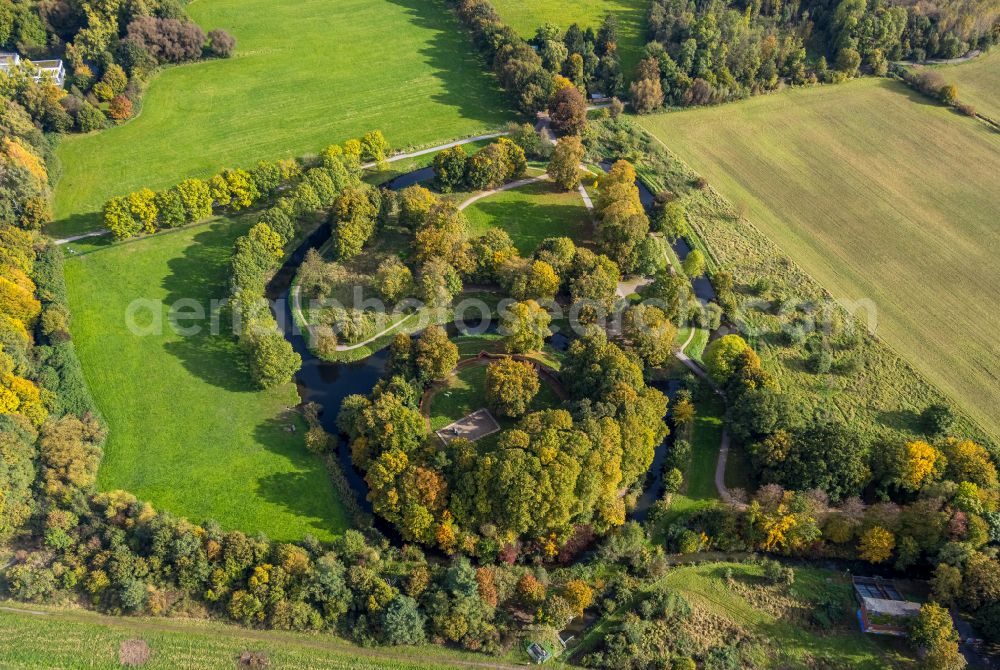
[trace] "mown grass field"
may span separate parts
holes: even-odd
[[[552,182],[544,181],[501,192],[478,201],[463,210],[469,222],[469,234],[473,237],[483,235],[489,228],[501,228],[509,234],[522,256],[530,256],[544,239],[551,237],[569,237],[578,243],[591,240],[593,232],[592,220],[578,191],[564,191]]]
[[[731,563],[712,563],[672,569],[661,582],[662,586],[678,592],[693,606],[694,618],[689,626],[699,642],[710,645],[731,643],[743,639],[750,647],[755,667],[780,668],[846,667],[864,669],[899,668],[912,667],[912,661],[904,656],[902,642],[861,634],[852,616],[853,604],[849,579],[839,573],[811,568],[795,568],[795,583],[788,587],[768,585],[764,580],[762,567],[755,565]],[[840,606],[833,630],[825,631],[812,624],[811,617],[816,604],[825,601],[837,602]],[[728,569],[734,579],[731,584],[724,579]]]
[[[226,527],[250,532],[263,531],[274,539],[298,539],[307,533],[328,540],[348,526],[347,516],[330,483],[322,462],[303,447],[304,423],[291,409],[299,400],[293,384],[267,391],[254,390],[242,356],[224,318],[213,335],[209,321],[177,322],[182,326],[202,326],[198,334],[182,337],[170,325],[169,310],[182,299],[209,312],[209,301],[225,299],[233,241],[248,228],[250,221],[220,219],[201,225],[67,258],[65,269],[73,318],[72,331],[88,384],[110,429],[98,482],[101,490],[125,489],[158,507],[199,522],[212,518]],[[138,299],[153,301],[135,312],[134,324],[152,326],[154,313],[162,320],[162,333],[134,335],[125,322],[129,306]]]
[[[994,343],[1000,320],[994,297],[1000,292],[1000,264],[995,263],[1000,237],[995,214],[1000,208],[1000,136],[978,121],[963,117],[887,80],[866,79],[839,86],[795,90],[724,106],[643,117],[638,121],[705,178],[797,263],[842,302],[872,300],[877,309],[877,333],[918,371],[953,398],[995,438],[1000,433],[1000,351]],[[752,253],[759,250],[741,241],[738,248],[713,250],[722,257]],[[883,414],[879,419],[892,425],[913,424],[911,419]]]
[[[611,12],[617,17],[619,26],[619,51],[626,80],[630,78],[646,43],[647,17],[648,3],[641,0],[564,0],[560,2],[529,0],[493,0],[493,4],[504,19],[526,39],[533,37],[537,28],[547,22],[557,25],[564,31],[573,23],[578,23],[583,30],[590,26],[597,31],[607,13]]]
[[[362,649],[327,634],[315,635],[251,630],[223,624],[178,619],[112,618],[81,610],[67,610],[6,602],[2,605],[45,613],[31,614],[0,609],[0,666],[7,670],[48,670],[59,669],[116,670],[123,667],[119,660],[120,644],[126,640],[143,639],[152,651],[148,661],[141,666],[146,670],[211,670],[235,668],[238,656],[245,651],[264,652],[271,668],[305,670],[431,670],[439,668],[476,667],[487,659],[472,654],[450,651],[441,647],[398,647],[380,650]]]
[[[56,189],[54,234],[61,235],[100,227],[95,216],[107,198],[143,187],[163,188],[191,176],[207,176],[222,168],[248,165],[260,159],[304,155],[375,129],[381,129],[394,148],[431,144],[484,130],[510,118],[503,97],[443,1],[420,2],[413,0],[201,0],[188,6],[191,16],[206,29],[225,28],[238,39],[235,57],[167,68],[153,80],[144,98],[141,115],[128,123],[97,134],[65,137],[57,153],[64,171]]]
[[[992,52],[962,64],[938,68],[947,82],[957,86],[960,100],[973,105],[978,112],[1000,121],[1000,49],[994,49]]]

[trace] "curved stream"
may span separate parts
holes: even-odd
[[[329,434],[337,436],[336,418],[344,398],[353,394],[368,395],[386,372],[388,349],[383,349],[358,362],[331,362],[320,359],[309,348],[304,334],[295,324],[291,311],[291,285],[308,250],[322,246],[331,236],[330,227],[324,224],[301,243],[280,268],[267,286],[266,296],[272,304],[279,327],[294,349],[302,357],[302,367],[294,378],[303,404],[314,402],[321,406],[320,423]],[[670,435],[656,448],[653,462],[648,472],[646,485],[630,518],[643,522],[652,504],[663,494],[663,463],[672,440]],[[351,486],[362,509],[371,512],[371,504],[367,499],[368,487],[361,473],[353,466],[347,440],[338,438],[338,458],[344,474]],[[385,185],[395,191],[434,177],[431,167],[394,177]],[[673,398],[681,382],[671,381],[651,384]],[[645,186],[637,180],[644,205],[648,206],[654,197]],[[549,339],[559,349],[569,345],[565,336],[556,334]],[[378,527],[390,537],[396,536],[392,528],[380,522]]]

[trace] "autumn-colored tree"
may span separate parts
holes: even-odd
[[[970,440],[961,440],[949,437],[940,443],[940,449],[947,461],[945,473],[946,478],[958,482],[966,481],[974,483],[983,488],[993,490],[998,489],[998,481],[997,470],[985,448]]]
[[[512,262],[510,272],[514,275],[511,279],[510,294],[515,300],[540,299],[553,299],[558,291],[561,283],[560,278],[550,264],[541,260],[535,260],[523,266]]]
[[[896,545],[896,539],[892,532],[880,526],[873,526],[862,533],[859,545],[859,554],[861,558],[875,564],[885,562],[891,557]]]
[[[519,417],[527,411],[540,388],[538,376],[534,368],[530,363],[516,360],[512,358],[503,358],[488,365],[486,373],[486,397],[489,407],[502,416]]]
[[[414,287],[413,278],[410,269],[395,256],[392,256],[383,261],[379,266],[375,276],[376,287],[382,299],[389,303],[394,303],[410,294]]]
[[[127,97],[119,94],[110,101],[108,111],[109,115],[112,119],[120,121],[126,120],[132,117],[133,111],[133,106],[131,100]]]
[[[920,665],[927,670],[960,670],[966,666],[966,662],[959,650],[958,642],[959,637],[954,627],[951,615],[948,610],[935,602],[921,604],[919,613],[910,625],[909,640],[914,647],[924,652]]]
[[[429,211],[440,200],[431,191],[418,184],[402,189],[399,193],[399,222],[403,225],[415,230],[423,223]]]
[[[426,380],[434,380],[443,379],[455,366],[460,358],[457,346],[450,341],[444,329],[436,325],[432,325],[425,329],[417,341],[415,360],[418,371],[421,377]]]
[[[570,605],[575,616],[583,616],[585,608],[589,607],[593,600],[593,592],[590,586],[584,581],[579,579],[569,581],[565,584],[562,590],[562,595]]]
[[[680,427],[684,427],[691,426],[695,420],[696,410],[694,405],[689,398],[681,398],[673,406],[672,415],[672,419],[675,426]]]
[[[633,108],[638,114],[646,114],[662,106],[664,102],[664,93],[659,78],[637,80],[632,83],[629,90],[631,100]]]
[[[533,608],[545,600],[545,587],[533,574],[527,573],[521,577],[517,584],[516,590],[518,598],[526,605]]]
[[[103,225],[119,240],[126,239],[138,234],[142,229],[141,223],[137,222],[131,212],[127,196],[118,196],[112,198],[105,203],[102,214]]]
[[[626,308],[622,329],[622,333],[645,363],[652,367],[661,367],[672,357],[674,341],[678,330],[669,320],[664,312],[656,307],[643,304],[638,304]]]
[[[943,456],[939,450],[921,439],[907,443],[904,448],[903,459],[900,475],[900,483],[904,488],[914,491],[918,490],[934,478],[935,473],[939,471]]]
[[[380,163],[386,159],[390,146],[380,130],[373,130],[363,136],[361,140],[361,149],[360,158],[363,160]]]
[[[553,151],[552,157],[547,168],[548,175],[558,184],[567,191],[577,188],[581,181],[581,174],[580,165],[585,155],[585,151],[579,136],[568,136],[561,139]]]
[[[540,350],[544,343],[544,339],[550,335],[549,325],[551,321],[550,316],[534,299],[510,305],[501,316],[500,332],[505,335],[505,347],[508,353],[524,353]]]
[[[468,250],[468,225],[464,214],[452,201],[442,201],[432,206],[417,229],[414,238],[414,247],[418,262],[425,262],[435,258],[445,260],[455,267],[464,269],[469,265]]]
[[[207,183],[201,179],[191,178],[182,181],[176,185],[175,189],[179,196],[185,212],[185,220],[192,223],[200,221],[211,216],[212,212],[212,197]]]
[[[587,117],[587,108],[586,101],[582,93],[573,85],[562,87],[554,93],[548,109],[552,128],[557,132],[572,135],[578,135],[586,125]]]

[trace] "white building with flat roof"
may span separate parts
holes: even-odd
[[[62,59],[52,59],[33,61],[23,59],[16,53],[0,52],[0,72],[10,73],[12,69],[22,65],[31,68],[35,71],[33,76],[36,82],[40,82],[48,75],[58,86],[63,86],[65,79],[65,71]]]

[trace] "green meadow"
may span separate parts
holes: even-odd
[[[200,306],[208,315],[211,301],[227,297],[229,259],[235,238],[245,232],[251,222],[244,219],[217,219],[201,225],[102,248],[67,259],[65,269],[73,318],[72,332],[89,387],[110,430],[97,483],[102,490],[124,489],[160,508],[188,518],[196,523],[212,518],[228,528],[265,533],[278,540],[300,539],[308,533],[327,541],[349,526],[345,510],[334,492],[321,459],[305,451],[304,422],[293,410],[300,400],[293,384],[265,391],[253,388],[241,351],[222,317],[214,335],[210,321],[175,321],[179,327],[202,326],[199,333],[183,337],[171,324],[171,306]],[[131,305],[132,323],[140,328],[137,335],[126,323]],[[158,318],[163,328],[152,327]]]
[[[97,133],[63,138],[57,153],[63,172],[55,193],[55,221],[49,232],[57,237],[100,227],[96,214],[108,198],[143,187],[164,188],[190,176],[205,177],[223,168],[245,166],[259,160],[316,153],[325,146],[380,128],[394,148],[434,144],[489,129],[511,118],[493,79],[442,0],[420,2],[413,0],[201,0],[188,6],[191,17],[206,29],[224,28],[237,38],[237,52],[232,59],[206,61],[166,69],[151,82],[138,117],[123,125]]]

